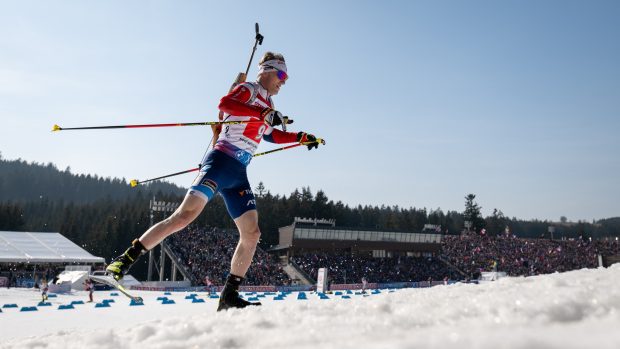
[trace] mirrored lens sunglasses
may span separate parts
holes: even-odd
[[[277,75],[280,81],[286,81],[288,78],[288,74],[286,72],[279,70],[277,70]]]

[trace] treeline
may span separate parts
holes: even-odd
[[[179,195],[138,190],[135,194],[125,200],[102,199],[89,203],[80,204],[47,198],[21,203],[0,203],[0,230],[58,231],[84,245],[90,245],[89,251],[106,256],[117,252],[130,240],[142,234],[149,225],[149,201],[154,194],[160,200],[180,203],[183,197]],[[401,208],[397,206],[348,206],[339,201],[329,200],[325,193],[320,190],[313,194],[310,188],[303,188],[288,195],[273,195],[267,190],[261,196],[256,191],[263,245],[267,247],[278,243],[278,228],[292,223],[295,217],[335,218],[338,227],[346,227],[358,229],[409,232],[421,232],[426,223],[441,226],[441,233],[456,234],[462,232],[466,220],[473,220],[463,212],[450,211],[444,212],[440,209],[412,208]],[[546,221],[528,221],[505,217],[499,210],[495,210],[494,215],[482,218],[483,226],[470,228],[477,231],[484,229],[487,235],[502,234],[507,226],[511,233],[521,237],[550,237],[548,227],[554,226],[554,238],[599,237],[620,235],[620,218],[608,219],[593,223],[583,222],[559,224]],[[234,223],[228,215],[223,200],[218,196],[210,202],[196,221],[197,224],[234,229]],[[158,221],[165,216],[157,211],[153,220]]]
[[[20,159],[16,160],[3,160],[0,153],[0,202],[9,201],[17,203],[22,203],[46,199],[53,201],[73,202],[75,204],[80,204],[92,202],[102,199],[124,200],[135,195],[137,191],[129,186],[125,179],[111,178],[105,178],[97,176],[72,174],[69,167],[62,171],[52,164],[29,163]],[[142,186],[143,190],[151,192],[175,193],[181,195],[185,190],[167,182],[158,182]]]
[[[6,161],[0,159],[0,230],[37,231],[53,231],[61,233],[93,254],[109,260],[122,252],[134,238],[139,237],[150,225],[149,200],[155,195],[157,200],[181,203],[185,190],[168,183],[158,183],[138,189],[132,188],[123,180],[71,174],[68,170],[60,171],[52,165],[30,164],[20,161]],[[330,200],[323,191],[312,192],[310,188],[303,188],[288,195],[274,195],[260,183],[255,190],[262,234],[261,245],[267,248],[278,243],[278,228],[292,223],[295,217],[323,218],[336,219],[337,226],[359,229],[408,232],[421,232],[425,224],[440,225],[442,233],[457,234],[462,231],[466,221],[474,222],[471,229],[478,231],[484,229],[489,236],[502,233],[507,226],[512,233],[522,237],[549,237],[548,226],[555,225],[554,238],[620,236],[620,218],[613,218],[591,223],[586,222],[553,224],[547,221],[526,221],[507,217],[497,208],[490,217],[480,217],[481,208],[475,203],[475,195],[471,194],[464,198],[465,207],[463,212],[411,207],[405,208],[394,206],[348,206],[339,201]],[[223,201],[218,195],[197,219],[197,224],[225,228],[234,228],[234,224],[228,215]],[[141,278],[146,276],[146,266],[144,262],[132,272]],[[155,213],[155,223],[163,218],[162,213]]]
[[[24,227],[25,223],[23,216],[23,211],[21,207],[10,203],[0,203],[0,230],[13,231],[19,231]]]

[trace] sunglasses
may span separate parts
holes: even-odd
[[[288,78],[288,74],[286,72],[279,70],[277,70],[277,76],[280,81],[286,81]]]

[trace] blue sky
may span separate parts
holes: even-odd
[[[55,163],[59,168],[104,176],[144,179],[192,168],[200,161],[211,135],[205,127],[50,133],[52,125],[74,126],[203,121],[216,120],[217,104],[239,72],[245,70],[254,39],[254,22],[259,22],[265,39],[256,56],[270,50],[285,54],[291,78],[275,98],[276,108],[295,119],[294,129],[311,132],[328,140],[325,147],[310,152],[299,148],[255,159],[248,170],[252,185],[262,181],[273,194],[287,194],[303,186],[324,190],[329,198],[350,204],[393,205],[463,211],[465,194],[474,193],[486,216],[496,207],[510,217],[549,219],[590,220],[620,215],[620,20],[620,1],[317,1],[300,3],[289,1],[236,2],[182,1],[63,1],[45,2],[0,0],[0,148],[3,158]],[[193,175],[174,177],[173,182],[185,187],[192,183]],[[257,58],[249,74],[255,78]],[[264,141],[261,151],[275,147]]]

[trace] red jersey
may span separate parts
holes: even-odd
[[[275,143],[291,143],[297,141],[297,133],[281,131],[261,122],[225,125],[219,136],[214,149],[221,151],[247,165],[262,139]],[[266,89],[256,82],[246,82],[237,86],[227,95],[222,98],[219,105],[219,109],[224,112],[224,121],[263,121],[261,114],[266,108],[274,108],[273,102]]]

